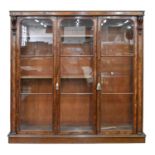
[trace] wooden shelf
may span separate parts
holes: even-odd
[[[125,93],[121,92],[123,93],[119,93],[107,92],[102,92],[102,95],[133,95],[135,93],[131,92],[127,92]]]
[[[49,34],[51,35],[46,36],[44,35],[30,35],[31,38],[51,38],[52,41],[52,34],[51,36],[52,33]],[[27,38],[27,36],[22,36],[22,38]],[[45,43],[47,43],[46,41]],[[50,44],[52,44],[51,42]]]
[[[62,45],[85,45],[87,43],[93,43],[93,40],[88,40],[90,41],[85,41],[81,43],[77,42],[78,43],[73,43],[61,42]],[[77,36],[76,38],[78,38]],[[90,38],[91,38],[91,37],[90,36]]]
[[[94,93],[63,93],[62,91],[61,95],[92,95]]]
[[[53,57],[53,55],[21,55],[21,58],[25,58],[38,57]]]
[[[64,79],[90,79],[94,77],[90,76],[62,76],[59,78]]]
[[[21,76],[21,79],[52,79],[54,77],[50,76]]]
[[[111,71],[112,72],[101,72],[101,78],[110,78],[114,77],[112,78],[117,77],[128,77],[132,75],[125,73],[124,74],[119,72],[115,72]]]
[[[62,55],[59,57],[93,57],[93,55]]]
[[[62,132],[65,131],[75,132],[86,131],[91,131],[94,129],[90,126],[75,126],[71,125],[73,126],[67,125],[69,126],[65,125],[63,127],[63,124],[60,128],[60,129]]]
[[[102,125],[101,130],[132,130],[132,125],[116,125],[112,126],[103,126]]]
[[[41,131],[39,130],[44,131],[51,131],[52,129],[52,125],[26,125],[22,124],[24,125],[20,125],[20,130],[25,131],[25,130],[30,131],[34,131],[32,130],[39,131],[37,130]]]
[[[61,35],[62,38],[66,38],[64,37],[68,38],[66,37],[71,38],[81,38],[86,37],[88,37],[86,38],[91,37],[92,39],[93,35]]]
[[[22,93],[19,94],[23,95],[52,95],[54,93],[27,93],[22,92]]]
[[[121,54],[123,55],[101,55],[101,57],[132,57],[136,55],[134,54],[123,54],[125,55]]]
[[[101,44],[108,45],[106,44],[114,45],[118,45],[116,44],[121,45],[119,44],[124,45],[135,45],[133,43],[131,44],[130,42],[130,44],[127,42],[122,42],[108,41],[101,41]]]

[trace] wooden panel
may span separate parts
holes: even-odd
[[[61,37],[73,37],[73,39],[75,39],[74,37],[80,37],[78,36],[89,37],[87,36],[92,37],[94,36],[92,35],[94,30],[90,27],[93,26],[93,22],[89,19],[91,19],[91,17],[82,18],[74,17],[76,18],[68,17],[66,19],[65,17],[65,21],[62,17],[61,25],[62,23],[60,31],[61,33]],[[79,27],[78,28],[75,24],[76,24],[76,20],[79,19],[80,19],[80,25],[78,26],[82,25],[83,26],[88,26],[86,27],[85,28],[85,32],[83,36],[82,34],[84,33],[79,33],[79,31],[77,31]],[[68,27],[66,26],[71,27],[73,28],[67,30],[67,34],[65,31],[65,27]]]
[[[53,100],[53,96],[51,95],[40,95],[34,94],[36,95],[32,95],[28,94],[30,95],[21,95],[20,115],[20,130],[51,130],[52,126],[52,118]]]
[[[62,79],[61,82],[61,92],[64,93],[89,93],[93,92],[92,81],[93,83],[92,79]]]
[[[93,116],[93,112],[94,110],[92,102],[92,96],[90,95],[61,95],[60,104],[60,122],[61,126],[71,126],[75,127],[86,126],[92,126]]]
[[[71,78],[71,76],[76,77],[80,77],[78,78],[82,77],[85,78],[93,76],[92,75],[92,67],[93,61],[91,57],[73,57],[65,58],[67,57],[62,57],[61,60],[61,76],[64,77],[70,76]]]
[[[132,76],[128,75],[114,75],[108,74],[101,77],[102,91],[102,92],[109,93],[129,93],[133,92]]]
[[[102,57],[101,60],[101,73],[102,71],[104,75],[104,71],[105,72],[109,72],[113,75],[121,74],[125,74],[130,75],[131,71],[133,70],[132,66],[133,62],[133,58],[131,57]],[[106,74],[108,73],[105,73]]]
[[[48,55],[52,55],[52,45],[44,42],[27,42],[27,45],[22,47],[21,48],[21,56],[31,56],[29,55],[34,56],[32,55],[36,56],[35,55],[37,56],[40,55],[44,55],[44,56]]]
[[[47,76],[52,77],[53,73],[53,59],[51,58],[47,58],[43,57],[45,58],[35,57],[37,58],[22,58],[21,61],[21,76],[31,77],[32,76],[45,77]]]
[[[132,129],[133,122],[132,99],[133,96],[132,95],[124,94],[126,95],[118,94],[110,94],[108,95],[102,94],[101,109],[101,129],[113,129],[117,130],[122,129]]]
[[[51,93],[53,92],[53,88],[52,81],[51,79],[22,79],[21,82],[21,92],[24,93]]]
[[[104,42],[101,44],[102,48],[101,46],[102,52],[101,50],[101,55],[111,55],[115,56],[124,55],[128,55],[133,53],[133,46],[128,44],[122,43],[116,43],[118,44],[112,43],[104,43]]]
[[[93,55],[93,48],[91,44],[86,43],[84,44],[64,44],[60,45],[62,46],[61,55]]]

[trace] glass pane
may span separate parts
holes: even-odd
[[[22,21],[21,30],[21,55],[24,56],[32,56],[37,55],[35,56],[42,55],[52,55],[52,49],[53,37],[52,28],[52,24],[51,20],[46,19],[42,19],[37,18],[33,19],[26,19]]]
[[[130,19],[116,19],[109,17],[102,20],[100,24],[101,28],[101,59],[100,68],[101,84],[102,88],[101,93],[101,130],[132,130],[133,118],[133,110],[134,88],[134,48],[135,48],[134,44],[135,40],[134,31],[134,22]]]
[[[101,112],[101,130],[132,130],[133,115],[133,111],[132,105],[133,95],[125,94],[127,95],[109,94],[102,94]]]
[[[21,82],[21,93],[52,93],[53,88],[52,79],[22,79]]]
[[[101,78],[102,92],[106,92],[121,93],[133,92],[133,57],[102,57],[101,60]]]
[[[74,18],[66,19],[65,19],[61,21],[61,27],[60,31],[61,35],[61,43],[62,41],[61,48],[61,54],[64,55],[93,55],[93,21],[89,19],[83,19],[79,17]]]
[[[105,74],[101,75],[101,76],[102,92],[105,93],[132,93],[133,91],[132,77],[124,75],[111,75],[111,72],[109,75],[108,72],[105,76]]]
[[[53,60],[54,59],[45,57],[43,58],[38,57],[35,57],[31,58],[21,58],[21,76],[29,78],[30,77],[49,77],[53,76]]]
[[[32,18],[34,19],[26,19],[21,22],[21,32],[20,34],[21,38],[20,61],[20,104],[19,108],[20,118],[19,122],[20,122],[19,126],[20,130],[26,130],[31,132],[31,130],[47,131],[52,130],[52,125],[53,95],[52,96],[53,90],[53,50],[52,52],[53,36],[52,21],[48,19]]]
[[[36,95],[38,94],[33,95],[29,94],[30,95],[25,94],[23,95],[21,95],[20,116],[20,130],[51,130],[52,128],[52,110],[53,104],[52,106],[53,96],[51,95]]]
[[[92,121],[93,111],[94,107],[92,99],[92,95],[61,95],[61,104],[60,108],[61,114],[60,113],[61,130],[63,131],[68,130],[73,131],[71,130],[79,132],[79,130],[85,131],[86,130],[92,130],[93,119]]]
[[[65,18],[61,20],[60,29],[60,35],[61,39],[60,52],[61,50],[60,57],[61,57],[60,62],[61,66],[60,71],[61,82],[60,101],[60,128],[61,132],[73,132],[77,133],[86,132],[91,132],[94,128],[94,124],[93,119],[95,110],[94,106],[93,97],[93,74],[94,70],[93,61],[93,33],[94,35],[93,28],[93,21],[90,19],[84,19],[80,17],[75,17],[73,18]]]
[[[134,25],[132,20],[128,19],[104,19],[101,23],[101,55],[126,55],[131,54],[133,53],[134,45],[134,36],[133,29]]]
[[[64,55],[92,55],[93,53],[93,49],[92,40],[90,43],[76,44],[75,43],[69,44],[66,43],[62,44],[63,48],[62,46],[61,54]]]
[[[101,60],[101,72],[102,70],[104,76],[104,74],[108,74],[108,73],[112,75],[120,75],[120,74],[124,75],[128,75],[129,74],[130,76],[130,73],[133,69],[133,57],[102,57]]]
[[[88,79],[90,78],[86,79],[71,79],[65,78],[67,79],[62,79],[61,82],[61,92],[64,93],[90,93],[94,90],[91,89],[93,89],[92,84],[93,86],[92,79],[93,78]]]
[[[61,74],[62,78],[67,78],[65,77],[70,78],[91,78],[93,73],[92,71],[93,59],[90,57],[61,57]]]

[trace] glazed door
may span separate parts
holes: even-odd
[[[59,54],[58,63],[59,61],[58,83],[57,81],[59,99],[58,103],[59,107],[58,118],[59,118],[58,123],[58,128],[59,132],[64,134],[67,133],[71,133],[75,134],[82,133],[94,133],[96,129],[95,115],[96,109],[96,95],[95,91],[96,83],[95,85],[96,77],[96,62],[95,45],[96,29],[95,31],[96,25],[96,19],[91,17],[66,17],[62,18],[59,18],[58,24],[59,32],[58,37],[59,47],[59,51],[58,56]]]
[[[137,56],[136,49],[136,25],[135,18],[121,17],[122,18],[108,17],[104,17],[99,19],[98,30],[99,41],[98,46],[98,75],[97,73],[98,81],[98,94],[99,98],[98,105],[99,103],[98,114],[98,128],[99,132],[106,134],[113,133],[132,133],[135,131],[136,121],[134,117],[132,117],[136,115],[136,82],[137,82],[136,63]]]
[[[19,31],[20,35],[19,40],[19,54],[18,56],[20,61],[18,61],[19,75],[18,73],[19,85],[19,105],[18,103],[19,111],[18,128],[19,132],[24,133],[24,132],[29,133],[47,133],[52,132],[53,128],[53,112],[54,90],[53,92],[54,84],[54,45],[54,29],[54,18],[30,17],[32,18],[22,18],[19,24]]]
[[[23,133],[52,133],[69,134],[67,133],[78,134],[93,134],[97,132],[106,134],[113,133],[132,133],[136,131],[136,119],[132,116],[136,116],[136,98],[137,92],[136,87],[137,83],[136,62],[137,58],[136,35],[136,21],[134,17],[130,18],[126,17],[117,18],[113,17],[102,17],[98,18],[98,33],[97,30],[97,18],[91,17],[66,17],[54,18],[33,17],[29,18],[22,18],[19,23],[19,31],[20,37],[18,38],[19,42],[18,57],[20,61],[17,61],[19,71],[16,78],[19,82],[19,100],[18,107],[19,111],[18,116],[18,132]]]

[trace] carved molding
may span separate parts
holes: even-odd
[[[138,16],[137,19],[137,25],[138,33],[141,35],[143,32],[143,16]]]
[[[17,17],[16,16],[12,16],[11,19],[11,26],[12,34],[15,35],[16,35],[16,31],[17,27],[16,28],[17,21]]]

